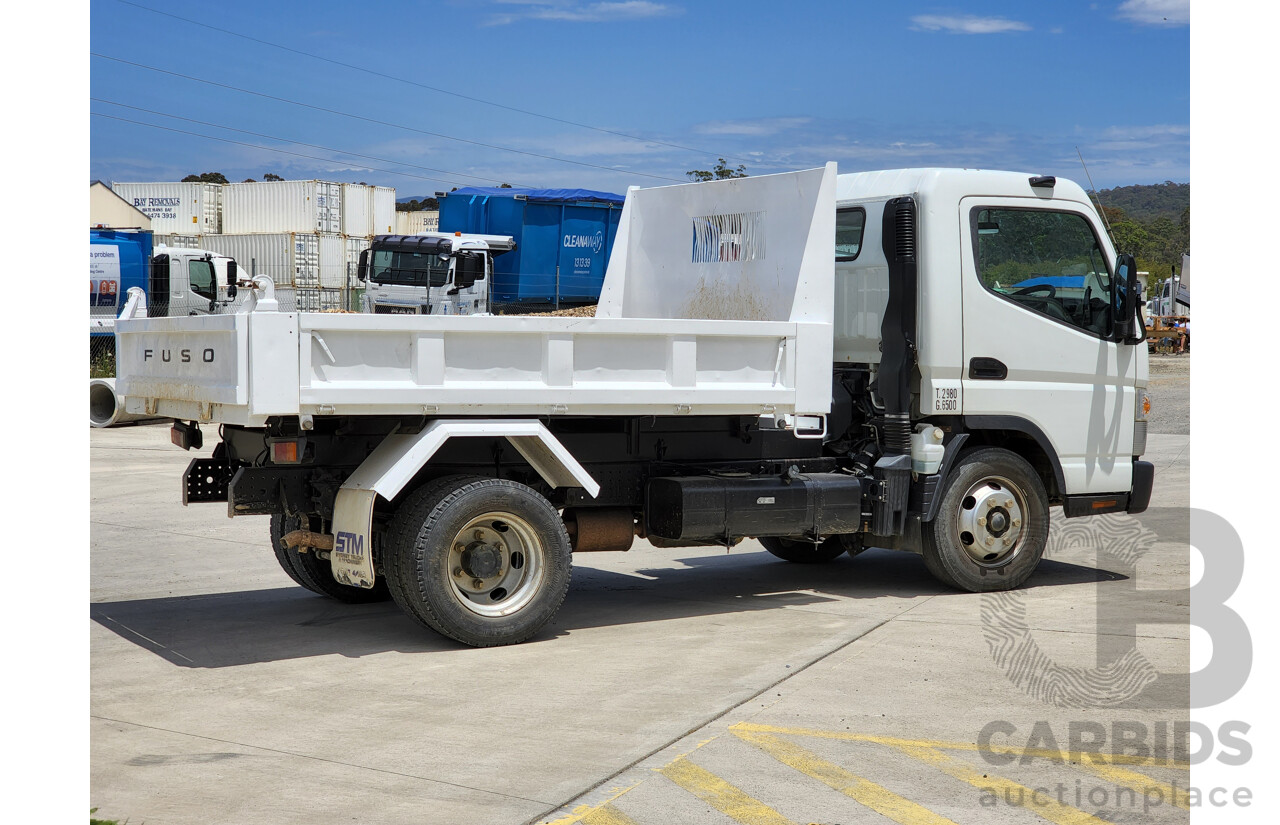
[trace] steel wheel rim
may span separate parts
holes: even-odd
[[[992,569],[1002,567],[1012,562],[1027,544],[1027,504],[1025,496],[1020,489],[1006,478],[998,476],[988,476],[972,484],[961,499],[957,509],[957,524],[954,539],[974,563],[983,568]]]
[[[472,518],[455,535],[450,543],[447,575],[452,593],[460,605],[478,615],[488,618],[508,616],[526,607],[536,596],[546,576],[546,548],[538,534],[528,522],[510,513],[490,512]]]

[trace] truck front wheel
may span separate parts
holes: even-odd
[[[294,530],[301,529],[302,519],[295,516],[285,516],[277,513],[271,516],[270,536],[278,563],[294,582],[311,591],[350,604],[374,602],[386,600],[389,596],[386,582],[380,578],[371,590],[342,584],[333,578],[329,562],[317,558],[313,552],[302,553],[284,546],[283,537]]]
[[[1048,501],[1043,482],[1028,462],[1017,454],[1001,448],[983,447],[962,455],[947,479],[937,516],[932,522],[922,525],[923,558],[929,571],[943,583],[972,593],[1014,589],[1026,581],[1037,567],[1046,545],[1049,524]]]
[[[465,644],[479,647],[519,643],[537,633],[555,614],[567,593],[571,571],[571,545],[557,508],[531,488],[509,480],[478,477],[453,477],[430,482],[415,492],[396,510],[389,534],[388,582],[393,598],[406,614],[433,630]]]

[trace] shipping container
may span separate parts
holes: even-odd
[[[624,201],[623,195],[579,189],[537,189],[466,187],[451,192],[440,200],[439,231],[505,235],[515,237],[516,249],[495,258],[491,297],[494,302],[574,303],[585,304],[598,300]]]
[[[164,233],[153,233],[153,243],[155,247],[165,246],[179,248],[189,248],[200,249],[202,236],[198,234]]]
[[[342,184],[322,181],[279,181],[229,184],[224,187],[222,231],[227,234],[268,233],[340,233],[342,229]]]
[[[396,192],[395,188],[375,186],[370,188],[373,202],[372,210],[373,228],[371,235],[395,233],[396,212],[395,208],[396,200]]]
[[[364,238],[346,238],[345,243],[345,250],[344,261],[347,285],[351,287],[362,287],[358,279],[358,269],[359,257],[362,251],[369,248],[372,240]]]
[[[372,201],[371,187],[363,184],[341,184],[342,200],[341,218],[342,226],[341,232],[345,235],[363,237],[375,234],[373,230]]]
[[[229,234],[204,236],[201,240],[202,248],[234,258],[245,276],[268,275],[276,284],[307,288],[322,287],[340,289],[346,286],[345,237],[335,234],[301,233],[271,233],[267,234]]]
[[[296,310],[302,312],[338,312],[347,310],[344,298],[346,291],[339,289],[329,289],[325,288],[311,289],[298,288],[295,292],[294,299]]]
[[[219,184],[192,182],[164,182],[148,183],[112,182],[112,191],[148,216],[151,221],[151,231],[158,233],[179,233],[200,234],[221,232],[223,186]]]
[[[369,238],[379,234],[387,234],[393,231],[395,216],[395,188],[372,186],[361,184],[342,184],[342,233],[349,236]]]
[[[404,235],[411,235],[439,231],[439,210],[420,210],[418,211],[400,211],[395,213],[395,231],[391,234]]]

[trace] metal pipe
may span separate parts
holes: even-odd
[[[122,399],[115,392],[115,378],[92,378],[90,382],[90,423],[92,428],[102,428],[124,423],[159,420],[159,417],[128,413],[124,411]]]

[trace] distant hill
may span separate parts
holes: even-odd
[[[1175,222],[1179,221],[1184,211],[1190,208],[1190,184],[1167,181],[1163,184],[1123,186],[1092,193],[1103,205],[1111,209],[1120,209],[1130,218],[1139,222],[1148,222],[1160,217],[1166,217]]]
[[[1182,254],[1190,252],[1190,185],[1166,181],[1162,184],[1123,186],[1091,193],[1096,203],[1099,199],[1112,230],[1117,251],[1132,253],[1137,260],[1138,268],[1166,277],[1173,268],[1181,266]]]

